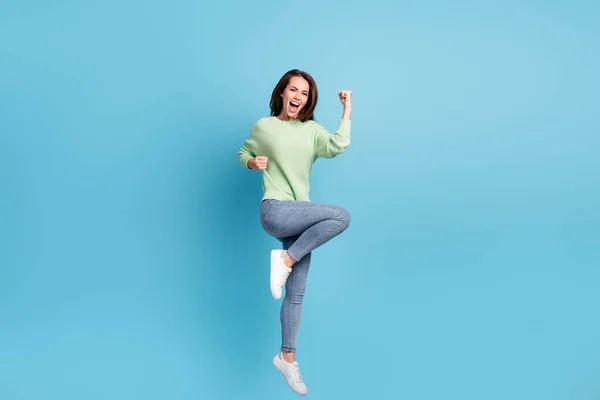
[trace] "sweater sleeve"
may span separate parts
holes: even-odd
[[[351,120],[340,119],[339,122],[338,128],[334,134],[329,133],[323,126],[318,125],[315,135],[315,159],[319,157],[322,158],[332,158],[344,152],[351,142]]]
[[[248,162],[251,158],[256,157],[256,147],[257,149],[256,133],[257,125],[255,124],[252,128],[249,136],[246,140],[242,145],[238,153],[238,159],[241,165],[248,168]]]

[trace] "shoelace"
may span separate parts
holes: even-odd
[[[286,283],[288,276],[289,278],[289,274],[290,273],[286,274],[285,273],[280,276],[280,286],[283,287]]]
[[[303,382],[303,378],[300,372],[298,364],[294,364],[294,366],[293,367],[296,380],[297,383]]]

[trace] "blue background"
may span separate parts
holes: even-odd
[[[337,90],[354,90],[353,143],[343,156],[314,164],[311,199],[345,206],[353,216],[349,230],[314,253],[298,345],[298,356],[312,399],[597,399],[600,394],[600,237],[599,6],[591,1],[535,2],[351,2],[343,3],[222,2],[109,0],[100,2],[40,1],[2,2],[0,13],[0,398],[4,400],[187,399],[276,399],[296,397],[270,363],[280,344],[279,306],[268,290],[268,251],[278,243],[263,232],[258,219],[261,174],[240,167],[236,154],[256,119],[267,115],[270,93],[280,76],[291,67],[310,71],[320,86],[317,120],[333,131],[342,112]]]

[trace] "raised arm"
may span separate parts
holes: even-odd
[[[344,152],[349,145],[350,145],[351,139],[350,133],[351,121],[343,119],[339,121],[338,129],[333,135],[320,125],[315,134],[315,157],[324,158],[332,158]]]
[[[352,99],[351,101],[352,91],[343,90],[338,92],[338,94],[343,105],[343,112],[342,117],[339,121],[338,128],[334,134],[329,133],[325,128],[319,125],[319,126],[315,134],[315,158],[332,158],[344,152],[351,142],[351,121]]]

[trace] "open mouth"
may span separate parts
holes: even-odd
[[[295,113],[298,111],[300,104],[300,103],[294,101],[290,101],[292,102],[289,102],[288,108],[291,113]]]

